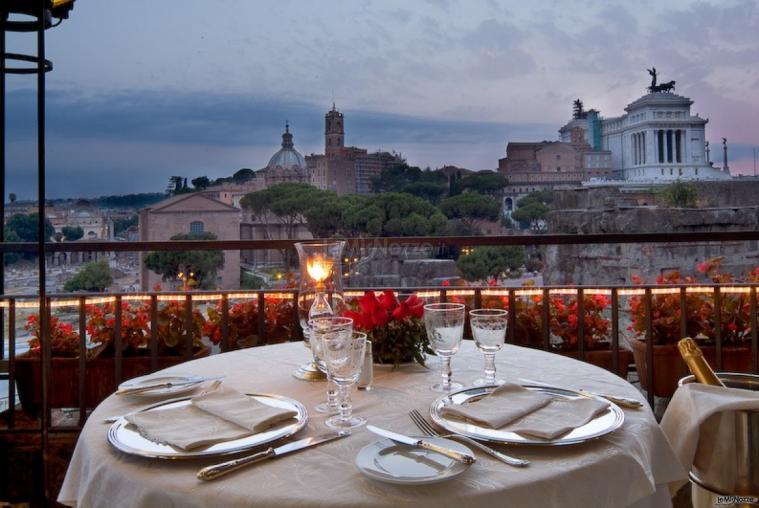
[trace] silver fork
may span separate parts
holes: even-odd
[[[529,461],[510,456],[498,451],[468,437],[457,434],[439,434],[432,425],[424,418],[420,412],[415,409],[409,412],[409,416],[422,433],[431,437],[454,438],[458,439],[476,448],[501,461],[507,464],[518,467],[524,467],[530,465]]]

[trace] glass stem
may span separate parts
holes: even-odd
[[[485,374],[485,381],[487,385],[495,384],[496,378],[495,355],[485,353],[485,366],[484,370]]]
[[[451,356],[446,356],[441,358],[442,366],[442,386],[445,391],[451,391],[451,380],[452,376],[451,363]]]
[[[339,396],[340,401],[339,406],[339,410],[340,420],[346,423],[350,420],[352,413],[352,405],[350,397],[350,386],[339,384],[341,385],[337,385]]]
[[[332,409],[338,409],[338,390],[339,388],[336,383],[332,380],[331,376],[328,376],[327,385],[327,406]]]

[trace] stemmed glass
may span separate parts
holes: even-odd
[[[504,384],[504,380],[496,378],[495,355],[504,345],[508,321],[508,311],[500,309],[477,309],[469,311],[472,334],[476,345],[485,356],[484,377],[474,381],[475,386]]]
[[[339,387],[330,372],[324,354],[324,344],[322,340],[326,334],[344,335],[349,337],[353,330],[353,319],[345,317],[324,316],[309,320],[307,329],[310,336],[310,347],[312,351],[315,363],[318,365],[319,369],[325,373],[327,378],[327,400],[314,407],[315,411],[328,414],[333,414],[339,412]]]
[[[352,407],[350,391],[353,385],[358,381],[363,364],[367,340],[366,334],[361,332],[349,332],[344,329],[334,329],[326,332],[317,332],[323,357],[326,363],[328,374],[338,386],[339,408],[339,414],[327,419],[325,423],[328,427],[337,430],[347,430],[361,426],[366,423],[366,418],[352,415]]]
[[[464,387],[459,383],[451,382],[451,357],[458,351],[463,335],[465,320],[465,305],[456,303],[433,303],[424,306],[424,322],[431,348],[441,360],[441,368],[442,382],[430,386],[433,391],[449,393]]]

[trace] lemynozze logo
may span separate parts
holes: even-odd
[[[759,497],[751,496],[745,496],[731,495],[725,496],[721,495],[717,496],[715,506],[728,506],[748,504],[755,504],[759,503]]]

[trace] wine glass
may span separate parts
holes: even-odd
[[[486,385],[490,386],[504,384],[504,380],[496,378],[495,355],[503,346],[508,323],[508,311],[500,309],[476,309],[469,312],[472,335],[476,345],[485,356],[484,377],[474,381],[474,386],[481,386]]]
[[[310,345],[313,355],[315,364],[326,374],[327,380],[327,389],[326,387],[327,400],[315,406],[314,410],[320,413],[333,414],[339,412],[338,386],[333,378],[330,374],[324,355],[324,346],[321,339],[327,334],[341,334],[349,336],[353,329],[353,319],[345,317],[321,316],[308,321],[306,329],[310,336]]]
[[[353,385],[358,381],[363,364],[367,341],[366,333],[359,332],[346,332],[342,330],[337,332],[329,332],[320,335],[322,350],[329,374],[338,385],[339,407],[339,414],[327,419],[325,423],[328,427],[337,430],[348,430],[364,425],[367,419],[353,415],[350,391]]]
[[[442,382],[435,384],[430,388],[434,391],[447,393],[464,387],[459,383],[451,382],[451,357],[458,351],[463,335],[465,319],[465,305],[457,303],[433,303],[424,306],[424,322],[431,348],[441,360],[441,368]]]

